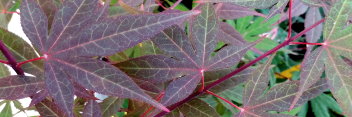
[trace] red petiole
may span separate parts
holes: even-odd
[[[148,108],[140,117],[147,117],[148,113],[155,107],[152,106]],[[155,100],[158,101],[160,101],[163,96],[164,96],[165,92],[164,91],[162,92],[157,96]]]
[[[26,61],[20,62],[17,64],[17,67],[19,67],[24,64],[27,63],[39,60],[46,58],[43,56],[41,57],[40,57],[32,59]]]

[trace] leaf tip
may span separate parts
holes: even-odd
[[[162,110],[168,113],[171,111],[167,108],[165,107],[164,107],[162,107]]]
[[[201,13],[203,11],[199,10],[194,10],[192,11],[194,15],[197,15]]]

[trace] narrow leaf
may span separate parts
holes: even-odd
[[[243,105],[248,106],[253,105],[256,99],[261,96],[263,91],[264,91],[268,88],[269,74],[268,75],[270,68],[269,70],[272,61],[275,55],[276,54],[272,55],[271,56],[266,62],[266,63],[260,66],[254,71],[253,72],[250,79],[247,82],[244,89],[243,96]]]
[[[74,54],[78,56],[99,56],[110,55],[120,51],[124,50],[137,44],[154,36],[162,30],[169,27],[174,24],[176,24],[193,15],[199,14],[195,11],[194,11],[192,12],[164,13],[166,14],[161,13],[153,15],[149,15],[121,16],[107,20],[94,24],[85,30],[84,29],[78,38],[79,39],[73,38],[67,41],[61,41],[53,50],[57,51],[53,54],[63,54],[62,57],[69,55]]]
[[[91,18],[94,14],[95,9],[98,5],[98,1],[96,0],[65,0],[62,7],[56,14],[54,20],[50,34],[45,46],[44,49],[45,50],[50,52],[53,48],[55,46],[64,39],[70,38],[71,34],[77,33],[81,28],[86,26],[87,23],[91,22],[93,18]],[[76,25],[79,24],[81,25]]]
[[[1,91],[0,97],[1,99],[5,99],[12,100],[19,99],[31,96],[44,87],[44,83],[41,79],[36,77],[22,76],[8,76],[8,77],[0,79],[0,93]]]
[[[74,93],[73,88],[74,88],[71,82],[67,77],[65,73],[59,69],[53,66],[57,66],[57,64],[47,63],[45,65],[45,69],[49,70],[45,73],[46,80],[45,78],[45,80],[47,89],[50,95],[53,97],[55,104],[59,106],[59,108],[63,110],[68,117],[73,117],[73,107]]]
[[[21,9],[22,13],[20,14],[21,16],[21,24],[23,28],[23,30],[34,46],[38,48],[39,50],[44,51],[41,49],[44,49],[45,41],[47,40],[48,28],[48,21],[47,17],[41,9],[39,5],[33,0],[23,0],[22,4],[21,5]]]
[[[179,78],[171,82],[166,89],[164,97],[161,99],[161,103],[166,106],[168,106],[180,101],[184,99],[190,95],[191,94],[192,94],[200,80],[201,79],[199,75],[187,75],[187,76]]]
[[[316,22],[322,19],[322,16],[319,11],[319,8],[313,7],[311,7],[308,11],[306,15],[305,24],[305,28],[307,28],[311,26]],[[323,28],[323,24],[321,24],[317,26],[311,30],[306,33],[306,38],[307,42],[312,43],[316,43],[321,36]]]
[[[41,91],[33,95],[32,94],[32,98],[31,102],[28,107],[30,107],[37,104],[41,102],[48,96],[50,95],[48,94],[47,89],[46,91],[45,89]]]
[[[154,100],[143,92],[130,78],[121,71],[117,69],[113,66],[105,62],[100,61],[81,57],[74,58],[64,61],[56,58],[56,63],[60,66],[62,66],[65,71],[72,76],[75,80],[79,84],[87,89],[103,94],[113,96],[117,96],[123,98],[130,98],[144,101],[155,106],[156,107],[163,110],[168,110],[164,106]]]
[[[222,4],[216,4],[217,11],[216,11],[219,16],[219,18],[226,19],[236,19],[238,18],[252,15],[263,16],[263,15],[259,13],[254,10],[250,9],[246,7],[241,6],[233,4],[220,3]]]
[[[179,109],[183,114],[184,116],[189,117],[219,117],[218,112],[217,114],[216,110],[206,103],[199,99],[195,99],[191,101],[187,103],[186,103],[179,107]]]
[[[323,55],[324,53],[322,48],[318,48],[316,49],[308,55],[307,56],[302,63],[303,63],[302,65],[300,77],[300,85],[298,93],[297,92],[296,96],[292,102],[290,109],[290,110],[293,109],[294,106],[302,95],[304,91],[316,83],[320,78],[324,70],[324,58],[325,56]]]

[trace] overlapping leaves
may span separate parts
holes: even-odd
[[[244,42],[240,45],[230,45],[222,48],[218,51],[215,51],[217,43],[221,40],[220,37],[224,37],[218,32],[224,30],[220,30],[219,25],[218,18],[212,4],[205,4],[196,8],[202,11],[198,16],[194,17],[190,24],[190,31],[188,37],[180,27],[174,26],[163,31],[151,40],[163,51],[165,55],[150,55],[125,61],[117,64],[117,66],[130,75],[137,78],[153,82],[159,83],[173,80],[168,86],[165,91],[165,96],[161,99],[161,103],[167,106],[171,105],[189,96],[197,86],[197,85],[204,75],[205,72],[228,68],[237,64],[243,56],[255,43],[247,44],[249,43]],[[234,39],[232,38],[228,40]]]
[[[345,116],[352,116],[351,110],[352,110],[352,88],[351,72],[352,73],[351,67],[344,62],[343,57],[350,58],[352,57],[351,54],[352,50],[351,49],[352,26],[345,26],[350,16],[352,8],[352,1],[348,0],[342,0],[334,3],[327,17],[323,33],[324,38],[324,42],[322,46],[314,50],[311,54],[306,56],[303,65],[301,76],[300,86],[300,90],[299,94],[306,90],[310,87],[317,81],[318,81],[323,71],[325,65],[325,72],[327,76],[328,83],[334,96],[344,111]],[[298,95],[293,102],[291,106],[295,105],[300,95]],[[310,39],[309,41],[311,42],[315,40]]]
[[[152,37],[162,30],[173,24],[179,23],[188,17],[197,14],[197,12],[178,12],[159,14],[140,15],[111,17],[107,17],[109,4],[99,8],[98,0],[64,0],[62,7],[56,12],[50,31],[48,28],[48,18],[37,3],[33,0],[23,0],[21,7],[21,21],[24,31],[34,45],[45,58],[45,67],[44,75],[46,87],[51,97],[53,97],[54,101],[67,116],[73,116],[72,110],[73,106],[74,86],[72,80],[87,89],[107,95],[136,99],[149,103],[161,109],[166,110],[165,107],[152,99],[147,95],[126,75],[108,63],[89,58],[89,57],[110,55],[128,48],[147,39]]]
[[[271,88],[265,93],[264,93],[268,87],[269,79],[268,73],[273,55],[266,63],[260,66],[252,73],[252,77],[247,82],[244,89],[243,96],[243,111],[242,111],[236,115],[240,117],[255,116],[260,116],[271,117],[275,116],[279,117],[286,116],[290,116],[288,115],[270,113],[266,113],[269,111],[277,111],[279,112],[288,110],[290,106],[290,101],[294,98],[298,91],[299,85],[297,81],[292,81],[284,83],[279,84]],[[328,85],[325,79],[321,79],[303,92],[304,94],[299,98],[298,103],[294,106],[297,107],[310,99],[320,94],[328,88]]]

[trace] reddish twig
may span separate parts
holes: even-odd
[[[161,0],[156,0],[156,3],[161,7],[166,10],[167,9],[169,9],[167,7],[163,6],[161,2],[159,1]]]

